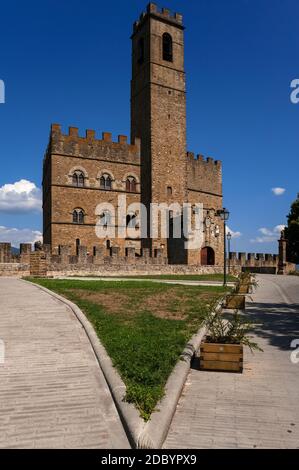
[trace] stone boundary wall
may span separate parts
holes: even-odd
[[[30,265],[17,262],[12,262],[14,263],[0,263],[0,277],[14,277],[16,278],[30,275]]]
[[[271,268],[276,271],[278,268],[279,260],[279,256],[275,254],[274,255],[270,254],[260,253],[246,253],[242,252],[238,253],[234,252],[229,252],[229,263],[231,267],[236,268],[241,268],[245,269],[254,268]]]
[[[256,253],[243,253],[245,252],[238,253],[234,252],[230,252],[228,261],[231,271],[237,271],[237,272],[249,270],[253,273],[276,274],[287,274],[290,272],[295,271],[296,265],[292,263],[286,261],[282,261],[278,254]],[[283,264],[283,272],[279,272],[282,267]]]
[[[171,275],[176,274],[180,275],[191,274],[210,274],[221,273],[223,272],[223,268],[219,266],[205,266],[171,265],[161,265],[147,264],[127,265],[123,264],[109,265],[82,265],[79,264],[75,265],[70,265],[65,269],[59,269],[59,266],[52,265],[46,275],[55,277],[64,276],[111,276],[113,277],[135,275]]]
[[[20,244],[20,255],[12,255],[10,243],[0,243],[0,276],[11,276],[18,277],[30,275],[35,276],[108,276],[164,274],[202,274],[223,273],[223,266],[208,266],[177,264],[168,264],[168,260],[165,256],[163,249],[155,249],[152,254],[148,248],[142,250],[141,256],[137,256],[134,247],[126,248],[126,256],[119,256],[120,248],[115,246],[108,249],[102,246],[94,247],[93,254],[88,253],[86,246],[79,246],[76,256],[71,255],[70,246],[60,245],[57,253],[53,254],[50,245],[41,245],[37,243],[33,252],[31,244]],[[282,265],[279,255],[259,253],[240,253],[230,252],[227,266],[229,273],[237,273],[247,270],[258,273],[280,274]],[[283,273],[287,274],[296,268],[294,263],[283,262]]]

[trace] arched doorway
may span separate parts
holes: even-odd
[[[203,247],[201,251],[201,265],[214,265],[215,263],[215,254],[214,250],[210,247]]]

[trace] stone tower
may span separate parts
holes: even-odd
[[[103,132],[101,139],[95,130],[88,129],[83,137],[77,127],[70,127],[66,134],[59,124],[53,124],[43,166],[43,189],[44,243],[50,245],[53,254],[64,253],[68,250],[74,257],[85,250],[91,258],[94,252],[103,263],[107,256],[117,253],[124,258],[135,250],[137,255],[130,258],[131,263],[138,263],[143,254],[147,260],[151,248],[155,264],[161,258],[170,264],[207,265],[221,266],[223,259],[224,229],[220,214],[222,207],[222,166],[220,161],[194,154],[186,149],[186,104],[184,58],[184,29],[182,16],[165,9],[160,10],[152,2],[134,25],[132,40],[131,123],[131,143],[121,134],[115,142],[110,132]],[[196,231],[203,237],[198,245],[190,244],[186,247],[184,237],[176,231],[182,228],[182,205],[187,202],[193,208],[188,215],[192,226],[187,236],[190,240],[199,213],[198,204],[202,207],[203,227]],[[140,201],[147,207],[148,221],[147,234],[143,223],[141,234],[138,216]],[[156,225],[150,227],[150,208],[152,204],[160,206],[160,219]],[[119,196],[124,196],[128,205],[133,205],[123,217],[119,216]],[[161,225],[166,225],[170,232],[161,233]],[[103,226],[102,236],[98,235],[98,225]],[[153,234],[150,228],[159,229]],[[104,211],[103,205],[110,205]]]
[[[184,59],[184,27],[182,23],[182,16],[176,13],[173,17],[166,8],[159,12],[155,4],[150,3],[147,8],[147,12],[142,14],[139,20],[135,23],[132,38],[132,71],[131,94],[131,139],[141,138],[141,200],[148,208],[151,203],[177,203],[182,204],[187,201],[187,193],[186,178],[187,172],[186,149],[186,101]],[[159,234],[158,238],[152,239],[148,238],[143,240],[143,245],[152,248],[158,248],[164,245],[168,250],[168,257],[172,258],[169,248],[169,242]],[[176,246],[176,255],[178,251]]]

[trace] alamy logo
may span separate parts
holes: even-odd
[[[196,249],[201,248],[204,242],[204,227],[203,204],[199,203],[194,204],[186,203],[182,205],[175,203],[168,204],[164,203],[151,203],[149,213],[146,206],[141,203],[132,203],[128,205],[126,196],[122,195],[118,197],[116,206],[111,203],[105,202],[98,204],[94,213],[98,218],[95,229],[96,236],[101,239],[113,238],[132,239],[147,238],[148,227],[150,231],[150,238],[155,239],[161,238],[166,239],[171,238],[184,240],[184,245],[185,249]],[[219,235],[215,226],[215,238]]]
[[[296,348],[295,350],[291,352],[290,359],[293,364],[298,364],[299,362],[299,339],[294,339],[291,343],[290,347],[292,348]]]
[[[5,102],[5,84],[3,80],[0,80],[0,104],[4,104]]]
[[[290,86],[294,90],[291,92],[290,99],[293,104],[298,104],[299,102],[299,79],[295,79],[293,80],[292,81]]]
[[[3,340],[1,338],[0,340],[0,365],[3,364],[4,364],[5,358],[5,344]]]

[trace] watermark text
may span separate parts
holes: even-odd
[[[299,362],[299,339],[295,339],[291,342],[290,347],[292,348],[296,348],[295,350],[291,352],[290,359],[293,364],[298,364]]]
[[[1,338],[0,340],[0,365],[3,364],[4,364],[5,358],[5,344],[3,340]]]
[[[290,86],[292,89],[291,96],[290,94],[290,99],[293,104],[298,104],[299,102],[299,79],[295,79],[291,82]]]
[[[0,79],[0,104],[4,104],[5,102],[5,85],[4,81]]]
[[[122,195],[118,197],[117,206],[109,202],[104,202],[97,205],[95,213],[98,219],[95,228],[96,236],[101,239],[110,238],[137,239],[150,237],[152,239],[181,239],[184,243],[185,249],[200,249],[204,242],[204,227],[203,204],[199,203],[194,204],[186,203],[181,205],[178,203],[151,203],[149,209],[141,203],[135,203],[127,204],[126,196]],[[216,238],[219,234],[215,232]]]

